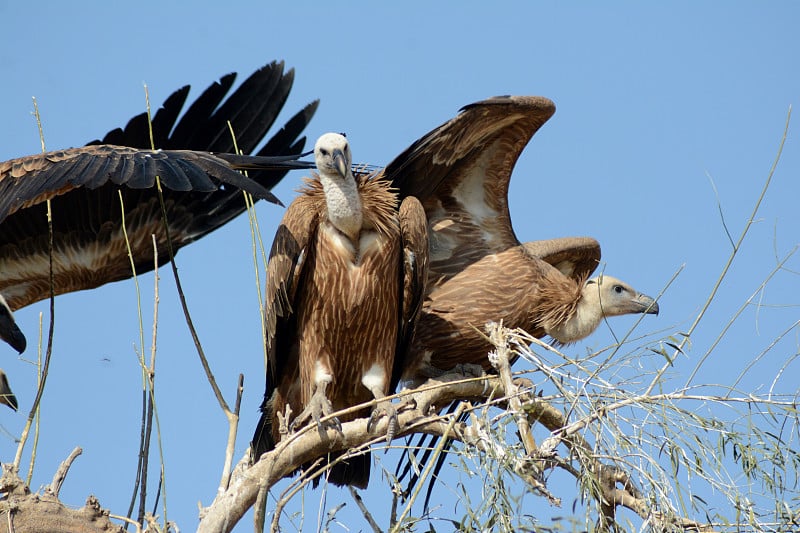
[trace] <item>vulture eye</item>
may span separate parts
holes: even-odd
[[[615,285],[613,288],[613,291],[618,294],[620,294],[624,291],[623,287],[619,285]]]
[[[320,151],[321,155],[326,156],[330,155],[329,154],[328,151],[324,148],[320,148]]]

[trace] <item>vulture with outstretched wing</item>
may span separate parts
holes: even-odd
[[[45,153],[0,163],[0,290],[12,311],[50,296],[50,276],[47,211],[46,201],[51,200],[53,235],[53,270],[55,294],[93,288],[133,276],[122,227],[123,219],[138,274],[154,269],[151,233],[156,235],[160,262],[170,259],[155,178],[159,175],[173,252],[212,231],[246,210],[242,189],[273,202],[278,200],[267,191],[281,180],[293,163],[277,156],[296,156],[302,152],[306,139],[300,135],[317,108],[317,100],[297,112],[257,153],[261,160],[228,154],[236,149],[251,154],[266,135],[286,101],[294,79],[293,69],[285,72],[283,62],[273,62],[256,71],[229,95],[237,74],[229,74],[207,88],[178,119],[190,89],[187,85],[171,95],[152,119],[152,144],[160,150],[151,151],[151,135],[146,112],[133,118],[124,129],[118,129],[85,147]],[[272,168],[253,171],[246,177],[235,168]]]
[[[414,381],[441,374],[459,364],[478,364],[489,370],[487,354],[492,347],[482,332],[486,321],[502,319],[506,327],[523,329],[539,337],[549,336],[559,343],[569,344],[585,337],[595,330],[604,317],[633,313],[658,313],[658,303],[620,280],[604,275],[588,280],[600,261],[600,246],[594,239],[581,237],[520,243],[514,234],[508,208],[508,187],[513,167],[528,141],[556,110],[553,102],[543,97],[508,96],[491,98],[467,106],[454,118],[419,139],[387,166],[382,175],[405,196],[413,195],[420,199],[427,215],[430,261],[426,297],[403,378]]]
[[[393,390],[400,378],[424,292],[428,249],[424,211],[415,197],[406,197],[400,204],[388,181],[352,176],[350,151],[346,138],[337,134],[324,134],[314,148],[319,177],[310,180],[286,212],[276,234],[267,268],[267,384],[261,417],[252,442],[253,461],[274,447],[281,436],[281,418],[288,418],[287,405],[296,416],[293,426],[311,418],[318,424],[321,416],[374,399],[380,400]],[[334,484],[367,487],[371,457],[366,453],[332,466],[327,479]],[[385,399],[372,412],[371,423],[381,415],[396,416],[393,406]],[[359,412],[341,416],[343,422],[367,413]]]
[[[549,336],[562,345],[575,342],[593,333],[604,317],[633,313],[658,313],[658,303],[620,280],[604,275],[589,280],[600,261],[600,244],[590,237],[575,237],[519,243],[514,232],[508,208],[508,190],[511,173],[524,147],[556,110],[552,101],[542,97],[509,96],[492,98],[466,106],[455,117],[418,140],[386,166],[383,174],[399,191],[401,197],[412,194],[421,200],[428,218],[429,268],[426,296],[403,378],[415,384],[464,364],[480,365],[485,370],[491,369],[487,354],[493,348],[483,333],[485,322],[501,320],[506,327],[523,329],[540,338]],[[428,491],[430,497],[433,482],[446,456],[440,453]],[[416,459],[419,464],[430,460],[428,450]],[[435,447],[435,438],[426,447],[429,451]],[[408,489],[416,483],[417,476],[412,476]],[[411,469],[408,461],[401,478]]]

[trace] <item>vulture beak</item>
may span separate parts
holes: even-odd
[[[635,308],[635,312],[646,314],[653,314],[658,315],[659,311],[659,305],[652,297],[639,293],[632,302]]]
[[[8,406],[16,412],[18,408],[17,400],[10,387],[6,374],[0,369],[0,403],[4,404]]]
[[[347,176],[347,163],[343,151],[339,149],[335,149],[332,154],[335,167],[338,173],[343,177]]]

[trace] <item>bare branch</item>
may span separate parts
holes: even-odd
[[[76,447],[70,454],[65,461],[62,462],[56,472],[50,486],[47,490],[47,493],[58,499],[61,487],[72,464],[77,457],[82,454],[82,448]]]

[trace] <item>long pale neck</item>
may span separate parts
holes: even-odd
[[[547,333],[562,344],[568,344],[577,341],[586,337],[594,331],[598,326],[603,317],[602,309],[599,303],[599,298],[596,286],[589,289],[585,286],[583,290],[579,301],[572,316],[562,323],[550,328]]]
[[[362,212],[358,189],[355,179],[351,175],[344,179],[338,177],[332,178],[322,174],[320,178],[325,194],[329,220],[336,228],[356,242],[362,226]]]

